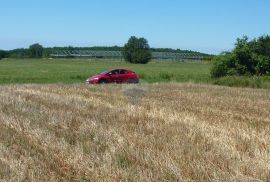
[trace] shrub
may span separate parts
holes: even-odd
[[[256,71],[258,75],[268,75],[270,72],[270,58],[268,58],[265,56],[261,56],[257,57],[257,62],[258,62],[256,67]]]
[[[229,75],[236,74],[236,70],[232,68],[234,66],[234,62],[232,60],[232,55],[227,53],[224,55],[222,55],[214,58],[214,64],[212,68],[211,69],[211,76],[215,78],[223,77],[224,76]]]
[[[222,77],[226,75],[227,75],[228,69],[227,65],[226,67],[226,62],[224,61],[216,61],[215,60],[214,65],[211,70],[211,76],[217,78]]]
[[[262,36],[257,39],[251,40],[253,41],[248,41],[248,39],[245,35],[242,39],[237,39],[234,50],[230,53],[226,53],[216,57],[213,66],[211,70],[211,75],[216,78],[225,76],[230,75],[265,75],[270,73],[270,36]]]

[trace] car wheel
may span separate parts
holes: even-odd
[[[128,82],[130,84],[135,84],[139,83],[139,80],[137,79],[129,79]]]

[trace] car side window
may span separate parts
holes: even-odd
[[[126,70],[120,70],[120,74],[128,74],[128,71]]]
[[[119,70],[114,70],[111,72],[114,76],[115,75],[119,74]]]

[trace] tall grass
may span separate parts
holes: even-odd
[[[270,89],[270,77],[268,76],[231,76],[227,76],[218,79],[214,79],[213,82],[214,84],[219,85],[223,85],[233,87],[242,87],[259,88]]]

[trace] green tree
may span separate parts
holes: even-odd
[[[29,47],[29,48],[30,57],[33,58],[41,58],[43,55],[43,50],[44,50],[43,46],[37,43],[32,45]]]
[[[151,52],[150,47],[147,40],[144,38],[138,38],[134,36],[132,36],[125,45],[123,51],[123,56],[126,62],[138,64],[145,64],[149,62],[151,60],[152,56]]]
[[[8,57],[8,52],[3,50],[0,50],[0,59]]]
[[[250,47],[250,45],[248,41],[248,37],[246,36],[242,37],[244,38],[238,38],[236,43],[235,46],[236,46],[233,52],[234,60],[235,60],[236,70],[237,71],[239,75],[243,75],[250,74],[252,75],[255,74],[256,61],[253,58],[253,53]]]

